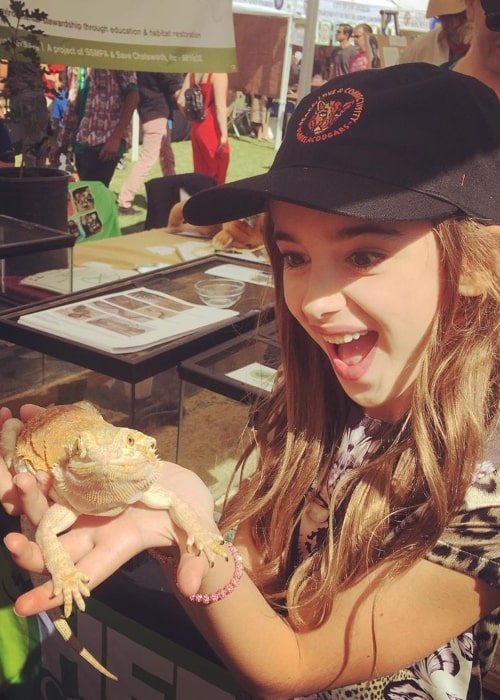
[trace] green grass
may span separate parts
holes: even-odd
[[[227,180],[229,182],[264,173],[268,170],[274,158],[275,153],[273,144],[256,140],[248,136],[243,136],[239,139],[230,137],[230,159]],[[121,229],[123,234],[131,233],[143,230],[146,216],[146,204],[145,189],[143,185],[137,193],[134,203],[134,209],[139,210],[137,215],[120,216]],[[193,172],[192,153],[190,140],[172,143],[176,161],[176,170],[178,174]],[[130,159],[130,153],[126,158],[126,167],[122,169],[117,169],[110,184],[110,189],[117,194],[128,175],[132,166]],[[148,180],[161,175],[160,164],[156,164],[147,177]]]

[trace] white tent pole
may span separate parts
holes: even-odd
[[[275,134],[275,150],[278,150],[282,140],[283,125],[284,121],[289,83],[289,77],[291,65],[291,58],[292,48],[291,41],[294,22],[293,16],[289,14],[287,22],[287,29],[285,43],[283,65],[279,99],[279,103]]]
[[[319,0],[308,0],[307,5],[305,27],[303,52],[300,71],[298,90],[298,101],[311,91],[311,82],[314,59],[316,34],[319,4]]]

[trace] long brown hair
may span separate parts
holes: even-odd
[[[281,342],[282,364],[276,386],[260,417],[253,441],[239,463],[240,489],[227,505],[220,525],[224,530],[246,521],[264,564],[251,574],[271,604],[286,611],[292,624],[298,627],[318,627],[331,612],[335,593],[352,584],[383,558],[391,562],[393,573],[409,566],[430,549],[462,503],[498,411],[498,340],[499,334],[498,231],[467,220],[449,220],[435,226],[446,284],[415,385],[410,411],[399,423],[387,427],[379,450],[360,467],[347,472],[333,490],[329,505],[328,535],[324,544],[297,566],[293,562],[294,542],[308,490],[322,485],[345,429],[349,400],[340,386],[323,351],[313,342],[289,312],[284,301],[281,258],[273,241],[272,222],[268,221],[267,245],[275,280],[277,324]],[[244,467],[251,452],[258,454],[258,469],[246,479]],[[466,296],[458,292],[464,275],[472,280],[478,291]],[[407,527],[397,527],[403,520]]]

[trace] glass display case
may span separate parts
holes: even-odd
[[[214,462],[219,461],[223,452],[225,460],[234,459],[239,455],[247,424],[251,424],[258,414],[259,402],[267,396],[272,387],[281,358],[280,349],[274,322],[270,322],[185,360],[178,365],[177,371],[180,379],[179,398],[179,418],[177,434],[176,461],[198,472],[195,455],[194,462],[189,447],[193,426],[203,420],[199,405],[213,404],[212,416],[220,412],[221,419],[213,423],[210,429],[212,433],[211,441],[217,446],[218,455]],[[225,434],[230,423],[238,433],[234,442]],[[240,406],[232,408],[225,405],[221,397],[239,402]],[[212,397],[197,401],[196,397],[200,391],[211,392]],[[224,422],[222,415],[230,416]]]
[[[68,232],[57,230],[0,214],[0,309],[6,309],[38,301],[47,301],[63,294],[71,293],[73,289],[73,248],[77,238]]]
[[[231,261],[230,267],[256,282],[248,281],[242,296],[231,309],[231,315],[221,321],[170,337],[138,350],[129,352],[111,352],[99,347],[98,341],[91,343],[69,337],[69,326],[63,324],[59,333],[26,326],[19,322],[22,317],[40,311],[60,309],[76,303],[78,307],[94,306],[107,294],[118,294],[125,297],[144,292],[166,294],[181,303],[196,304],[200,310],[200,301],[194,289],[194,284],[215,269],[225,269],[226,261],[217,255],[202,259],[66,295],[62,298],[45,300],[13,309],[5,309],[0,312],[0,338],[23,348],[71,363],[76,367],[91,371],[98,396],[86,396],[99,402],[104,399],[112,406],[127,406],[128,424],[136,425],[136,413],[142,425],[143,418],[158,414],[173,421],[171,395],[177,395],[168,372],[172,371],[178,383],[175,368],[179,362],[252,329],[261,321],[270,321],[274,316],[274,290],[271,283],[268,266],[246,262]],[[201,307],[201,314],[209,315],[209,307]],[[93,375],[98,375],[103,379],[99,384]]]

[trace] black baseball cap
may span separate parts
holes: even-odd
[[[291,117],[284,140],[269,171],[264,174],[201,191],[187,201],[183,210],[186,220],[194,224],[211,224],[234,220],[264,211],[268,200],[276,199],[324,211],[373,220],[435,220],[455,216],[465,216],[484,223],[500,223],[500,103],[495,93],[477,79],[421,62],[353,73],[333,79],[301,100]]]

